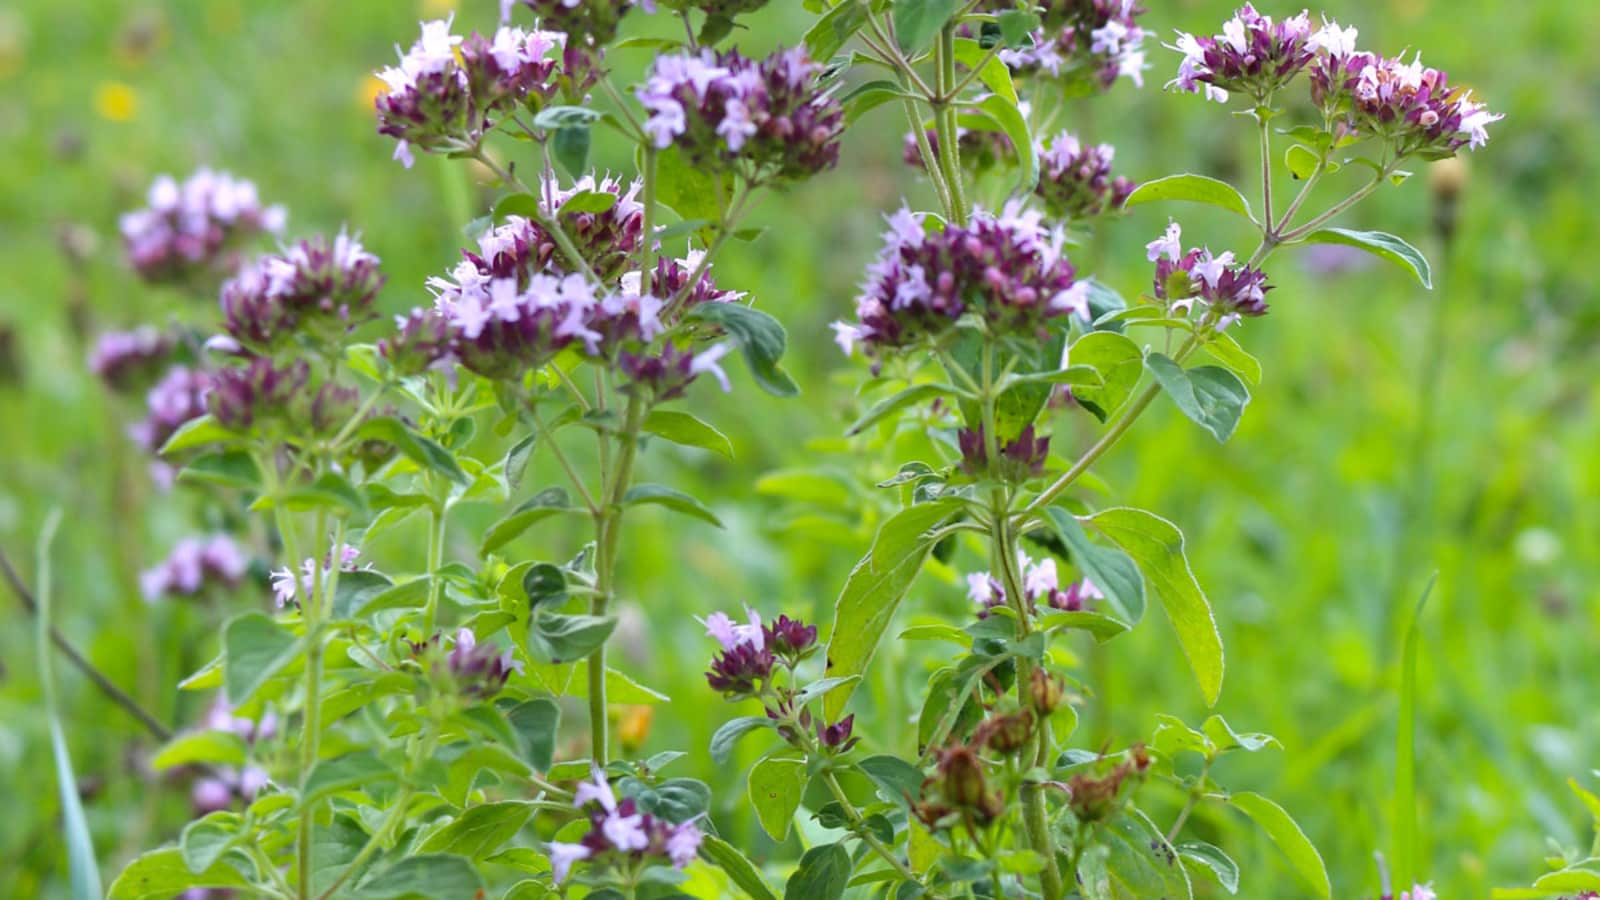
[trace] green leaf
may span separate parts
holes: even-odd
[[[312,827],[310,868],[312,895],[319,897],[330,888],[335,880],[342,877],[367,844],[371,836],[348,815],[334,815],[326,825]],[[351,874],[350,878],[358,878],[367,871],[367,863],[362,863],[357,871]]]
[[[786,333],[782,325],[770,315],[739,303],[708,303],[693,307],[687,317],[718,326],[739,344],[748,367],[759,386],[769,393],[782,398],[799,394],[799,387],[778,365],[786,349]]]
[[[260,476],[255,461],[248,452],[241,450],[230,450],[205,454],[194,459],[184,466],[178,473],[178,481],[184,483],[207,483],[229,488],[236,488],[253,491],[260,490]]]
[[[184,423],[172,434],[158,452],[158,455],[164,456],[206,445],[232,441],[238,437],[235,433],[223,426],[211,414],[204,414]]]
[[[239,706],[252,697],[264,682],[280,671],[294,659],[300,650],[299,640],[263,612],[248,612],[234,618],[225,625],[223,637],[223,680],[227,701],[234,706]]]
[[[1038,629],[1044,631],[1061,630],[1065,629],[1086,631],[1094,637],[1097,643],[1103,643],[1129,630],[1130,626],[1123,620],[1098,612],[1087,610],[1063,611],[1045,613],[1040,616],[1037,623]]]
[[[719,528],[723,527],[719,519],[697,499],[685,493],[663,485],[645,483],[632,486],[625,492],[622,502],[623,506],[633,506],[643,504],[659,505],[680,513],[699,519]]]
[[[1173,360],[1160,353],[1150,353],[1147,359],[1147,365],[1156,379],[1186,417],[1205,428],[1220,442],[1225,442],[1232,434],[1250,398],[1248,390],[1234,373],[1220,367],[1206,366],[1185,370]]]
[[[775,754],[762,759],[751,770],[748,782],[748,795],[763,829],[776,841],[782,841],[787,835],[794,815],[800,804],[808,780],[805,759]],[[793,752],[785,749],[780,754]]]
[[[575,193],[564,202],[558,211],[560,215],[587,213],[602,213],[612,208],[620,199],[618,194],[607,191],[581,191]]]
[[[1282,744],[1270,734],[1247,732],[1242,734],[1235,732],[1221,715],[1212,715],[1202,724],[1202,730],[1212,743],[1217,753],[1238,750],[1254,752],[1271,747],[1282,750]]]
[[[354,592],[347,601],[354,606],[348,617],[336,614],[336,618],[362,619],[384,610],[421,608],[426,605],[430,583],[426,575],[390,586],[385,578],[381,584],[373,580],[371,589]],[[335,611],[341,609],[340,599],[345,593],[345,581],[356,574],[376,575],[357,571],[342,574],[335,592]]]
[[[1021,164],[1021,177],[1018,187],[1022,192],[1031,192],[1037,183],[1039,175],[1039,165],[1036,148],[1026,119],[1021,113],[1016,102],[998,94],[991,94],[975,105],[995,120],[1011,141]]]
[[[548,698],[540,697],[525,701],[507,710],[507,718],[518,737],[523,758],[535,769],[542,772],[548,771],[553,763],[556,741],[558,736],[561,710],[557,702]]]
[[[824,61],[833,58],[850,38],[868,22],[869,12],[867,5],[859,0],[847,0],[830,9],[805,34],[804,43],[809,59]]]
[[[965,5],[963,0],[896,0],[892,8],[892,22],[896,38],[901,50],[909,57],[914,57],[928,48],[945,24]]]
[[[332,793],[389,781],[395,778],[396,772],[371,751],[361,750],[332,759],[318,761],[313,767],[305,783],[303,793],[306,803]]]
[[[1294,179],[1301,180],[1308,178],[1316,172],[1320,163],[1320,157],[1315,151],[1303,145],[1297,144],[1291,144],[1287,149],[1285,155],[1285,165]]]
[[[1127,554],[1117,549],[1104,547],[1090,540],[1076,518],[1065,510],[1051,506],[1046,512],[1056,534],[1071,552],[1073,562],[1094,585],[1101,590],[1127,627],[1142,620],[1146,605],[1144,582],[1137,565]]]
[[[707,834],[702,838],[700,853],[702,857],[725,872],[731,881],[753,900],[778,900],[777,896],[764,880],[756,866],[734,847],[716,836]]]
[[[954,389],[947,385],[941,384],[926,383],[913,385],[877,402],[854,422],[846,431],[847,436],[854,436],[898,410],[941,396],[954,393]]]
[[[424,854],[404,858],[368,879],[353,892],[358,900],[399,900],[403,898],[452,899],[471,900],[480,895],[484,888],[482,877],[467,859],[457,856],[437,854]]]
[[[1138,565],[1162,602],[1165,613],[1175,630],[1208,705],[1214,705],[1220,693],[1224,672],[1223,646],[1209,604],[1194,576],[1184,552],[1184,539],[1180,530],[1169,521],[1146,511],[1124,507],[1103,510],[1087,518],[1088,523],[1126,551]]]
[[[1398,236],[1378,231],[1362,231],[1337,228],[1323,228],[1309,234],[1295,243],[1315,243],[1338,244],[1356,247],[1394,263],[1410,271],[1424,288],[1432,290],[1431,268],[1427,259],[1420,251]]]
[[[1070,346],[1067,356],[1071,368],[1086,364],[1100,372],[1102,386],[1073,387],[1073,397],[1101,421],[1105,421],[1122,406],[1139,382],[1144,366],[1143,352],[1135,342],[1123,335],[1108,331],[1095,331],[1083,336]]]
[[[996,21],[1000,31],[1001,40],[1007,49],[1022,49],[1032,46],[1032,34],[1039,29],[1041,23],[1038,15],[1032,12],[1016,9],[1008,9],[997,14]]]
[[[586,658],[605,642],[616,627],[617,619],[612,616],[570,615],[539,611],[531,619],[528,631],[527,648],[531,656],[538,662],[552,664],[575,661]]]
[[[713,167],[697,167],[689,164],[683,157],[680,150],[674,145],[656,152],[657,177],[657,200],[687,220],[702,219],[708,224],[720,222],[724,213],[717,199],[728,194],[726,186],[719,185],[718,179],[725,177],[717,173]],[[644,169],[641,159],[640,172]]]
[[[1207,176],[1191,173],[1185,173],[1165,177],[1141,184],[1128,197],[1124,207],[1129,208],[1149,202],[1164,200],[1176,200],[1208,204],[1239,214],[1254,222],[1254,217],[1248,202],[1239,191],[1227,183]]]
[[[848,884],[853,867],[850,855],[841,842],[811,848],[802,856],[797,869],[787,882],[783,900],[840,900]]]
[[[461,468],[453,456],[437,443],[415,432],[395,417],[381,416],[369,419],[356,429],[356,437],[365,440],[376,440],[391,444],[399,452],[422,468],[434,471],[460,484],[470,485],[472,481]]]
[[[643,422],[643,430],[677,444],[709,450],[731,460],[734,454],[732,445],[728,438],[714,427],[691,414],[675,410],[654,409],[648,413]]]
[[[191,874],[198,875],[205,872],[219,861],[226,849],[242,836],[238,831],[239,819],[238,814],[227,812],[215,812],[185,825],[180,835],[179,848],[185,865]]]
[[[506,454],[502,468],[509,490],[513,492],[519,490],[535,445],[539,435],[535,432],[517,442]]]
[[[1304,882],[1325,900],[1331,897],[1331,886],[1324,863],[1318,852],[1300,828],[1282,807],[1262,795],[1250,792],[1232,794],[1228,801],[1261,827],[1289,860]]]
[[[1577,892],[1600,890],[1600,873],[1588,869],[1572,868],[1565,870],[1547,873],[1535,881],[1534,888],[1546,894]]]
[[[573,125],[559,128],[553,131],[550,146],[552,155],[556,161],[569,176],[575,179],[583,177],[588,168],[588,159],[592,138],[590,125]]]
[[[529,803],[521,801],[501,801],[470,806],[446,826],[430,835],[419,848],[420,853],[449,853],[476,860],[487,857],[513,838],[534,814],[534,807]]]
[[[245,889],[251,884],[235,869],[223,862],[218,862],[199,874],[192,873],[185,863],[181,850],[175,846],[149,852],[136,859],[125,868],[112,883],[106,895],[107,900],[168,900],[190,888],[200,887]]]
[[[745,735],[763,728],[775,728],[775,722],[766,716],[750,716],[732,719],[720,726],[711,738],[709,748],[713,761],[720,765],[728,761],[737,742]]]
[[[541,491],[515,508],[512,512],[490,526],[479,547],[480,556],[486,557],[516,538],[534,524],[542,520],[559,514],[579,511],[572,506],[568,493],[563,488],[551,487]]]
[[[387,577],[375,571],[359,570],[340,573],[338,582],[334,587],[332,602],[333,617],[337,620],[349,620],[354,618],[357,610],[374,598],[393,587],[393,582]]]
[[[1228,333],[1217,333],[1203,345],[1203,349],[1229,369],[1252,385],[1259,385],[1263,374],[1260,362],[1250,354]]]
[[[913,98],[898,83],[887,80],[876,80],[862,84],[845,95],[841,101],[844,105],[846,125],[853,124],[865,113],[886,103]]]
[[[886,755],[877,755],[861,759],[856,765],[877,787],[881,796],[909,811],[920,798],[922,784],[925,779],[923,772],[916,766],[897,757]]]
[[[179,734],[167,742],[157,753],[150,763],[153,768],[159,771],[177,767],[198,764],[229,766],[242,765],[246,759],[246,747],[242,737],[232,732],[212,730]]]
[[[843,686],[855,683],[860,680],[859,676],[821,678],[808,684],[794,694],[792,701],[798,708]]]
[[[867,554],[853,569],[835,605],[835,614],[827,650],[827,676],[842,677],[863,674],[901,599],[909,589],[934,543],[926,533],[949,517],[959,504],[956,500],[943,500],[906,507],[884,522]],[[825,700],[825,718],[836,719],[848,701],[853,687],[832,692]]]
[[[1176,845],[1176,849],[1185,863],[1195,863],[1209,871],[1229,894],[1238,894],[1239,870],[1237,864],[1220,848],[1205,842],[1187,842]]]
[[[1167,898],[1173,900],[1192,897],[1192,890],[1185,870],[1169,843],[1140,813],[1121,815],[1107,823],[1097,832],[1102,846],[1106,849],[1105,870],[1112,882],[1123,892],[1116,895],[1136,898]]]
[[[252,510],[270,508],[274,501],[282,503],[286,508],[297,511],[324,510],[340,517],[351,515],[365,515],[367,511],[365,497],[343,475],[329,471],[319,476],[311,483],[288,488],[275,498],[264,495],[251,506]]]
[[[992,56],[975,40],[959,38],[954,41],[955,58],[958,63],[970,69],[977,69],[979,78],[989,90],[1014,104],[1018,103],[1018,96],[1008,66],[996,55]]]

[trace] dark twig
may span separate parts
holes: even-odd
[[[106,696],[140,722],[154,737],[163,742],[171,738],[172,732],[139,704],[135,699],[118,687],[80,652],[72,644],[60,630],[51,626],[50,637],[56,648]],[[37,603],[32,593],[21,579],[4,551],[0,549],[0,572],[30,615],[37,615]]]

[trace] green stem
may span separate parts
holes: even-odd
[[[921,160],[938,197],[941,208],[947,218],[953,217],[954,203],[944,178],[942,166],[927,137],[926,129],[917,111],[915,102],[910,99],[903,99],[902,104],[910,128],[916,142]]]
[[[822,779],[841,807],[852,825],[852,829],[870,849],[887,862],[904,878],[914,883],[920,883],[920,879],[914,871],[865,827],[863,818],[843,790],[832,771],[823,771]]]
[[[603,286],[603,282],[599,278],[560,223],[558,215],[544,209],[542,196],[535,195],[536,220],[553,238],[559,248],[576,270],[593,284]],[[523,193],[533,194],[532,190],[511,172],[492,160],[480,146],[471,149],[472,157],[489,169],[504,183]]]
[[[436,499],[431,516],[427,554],[427,576],[429,580],[428,594],[424,614],[424,626],[421,638],[425,641],[433,635],[437,619],[438,608],[441,591],[441,581],[439,574],[442,564],[446,525],[446,512],[440,501]]]
[[[1256,115],[1259,126],[1259,141],[1261,157],[1261,172],[1264,230],[1265,234],[1272,234],[1274,230],[1270,136],[1269,119],[1261,113],[1269,101],[1264,101],[1261,107],[1257,108]]]
[[[340,874],[324,892],[318,896],[318,900],[329,900],[342,885],[357,872],[366,861],[380,849],[388,833],[403,820],[408,805],[413,793],[412,788],[408,785],[402,788],[388,815],[357,854],[353,857]]]
[[[951,200],[950,218],[955,225],[965,226],[968,215],[968,209],[960,164],[955,108],[946,98],[955,81],[955,55],[954,51],[955,25],[953,20],[941,30],[936,50],[938,100],[933,103],[939,152],[943,162]]]
[[[1390,173],[1391,167],[1385,167],[1373,180],[1351,195],[1300,227],[1281,235],[1280,243],[1291,243],[1304,237],[1356,204],[1376,190]]]
[[[547,429],[543,420],[538,411],[536,403],[529,402],[530,414],[540,434],[567,475],[591,514],[598,514],[600,509],[582,478],[559,445],[555,436]]]
[[[320,613],[323,579],[321,570],[322,556],[318,551],[326,525],[326,512],[319,509],[313,534],[311,580],[309,589],[303,581],[302,559],[297,550],[297,540],[292,539],[293,522],[285,506],[281,502],[276,506],[279,528],[289,560],[290,576],[300,599],[307,649],[302,724],[299,783],[301,794],[299,828],[297,837],[298,895],[307,900],[311,897],[311,850],[314,804],[305,800],[305,788],[316,761],[320,734],[320,684],[323,660]]]
[[[614,468],[608,473],[603,506],[595,516],[597,534],[596,591],[591,598],[590,615],[605,616],[616,591],[615,579],[623,516],[623,500],[630,485],[646,405],[637,394],[629,397],[624,415],[624,423],[617,436],[618,452]],[[596,765],[603,766],[608,758],[608,722],[605,678],[606,674],[606,647],[604,642],[593,651],[588,660],[588,683],[591,742],[591,757]]]

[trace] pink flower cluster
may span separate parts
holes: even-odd
[[[475,33],[466,39],[452,33],[450,19],[422,23],[420,38],[403,54],[396,47],[400,62],[377,73],[389,90],[375,99],[380,132],[399,140],[393,157],[409,168],[414,162],[413,147],[428,151],[468,149],[477,145],[483,135],[526,100],[547,101],[558,89],[564,35],[502,25],[490,39]]]
[[[242,364],[221,368],[212,375],[206,398],[206,408],[223,427],[242,433],[253,428],[274,429],[312,435],[328,435],[340,428],[356,411],[360,401],[359,390],[330,381],[313,383],[311,366],[303,359],[280,363],[269,357],[252,357]]]
[[[233,588],[239,584],[247,570],[247,559],[236,543],[228,536],[219,534],[206,538],[186,538],[179,541],[166,559],[156,566],[141,573],[139,580],[141,593],[146,601],[154,601],[166,596],[196,596],[211,587]]]
[[[1147,10],[1130,0],[1047,0],[1042,5],[1041,28],[1032,34],[1033,47],[1000,50],[999,58],[1018,74],[1043,73],[1049,76],[1083,81],[1102,89],[1108,88],[1120,77],[1127,77],[1141,87],[1147,58],[1141,46],[1148,33],[1135,20]],[[986,3],[995,12],[1017,9],[1013,2]]]
[[[576,843],[550,842],[546,846],[555,883],[559,884],[567,879],[575,862],[586,861],[592,866],[615,862],[635,862],[651,857],[665,859],[678,869],[684,868],[696,858],[703,836],[701,829],[692,821],[674,823],[640,810],[632,798],[617,799],[602,770],[595,768],[591,781],[580,783],[574,793],[573,806],[589,816],[590,830]]]
[[[463,627],[457,631],[455,642],[446,660],[447,669],[457,682],[464,694],[486,699],[498,693],[513,672],[523,672],[523,664],[511,650],[501,651],[494,644],[479,644],[473,631]]]
[[[748,60],[736,51],[660,56],[637,97],[649,114],[644,128],[659,149],[677,145],[693,165],[723,168],[744,162],[753,170],[747,174],[788,178],[809,177],[837,163],[844,112],[836,96],[816,81],[821,67],[808,59],[802,49],[777,52],[761,61]]]
[[[319,581],[324,583],[335,568],[334,554],[331,550],[324,558],[320,566],[311,558],[303,559],[298,575],[286,567],[271,571],[270,580],[276,603],[280,608],[298,602],[297,598],[312,595],[317,591]],[[338,550],[338,571],[351,572],[364,567],[356,565],[360,555],[359,548],[345,543]]]
[[[1061,251],[1064,238],[1059,229],[1048,231],[1041,226],[1041,215],[1011,203],[997,216],[979,210],[965,227],[928,228],[921,217],[904,209],[890,217],[882,251],[867,271],[867,279],[856,303],[857,323],[835,322],[836,341],[847,354],[860,343],[871,356],[888,349],[907,347],[927,337],[940,335],[968,311],[982,315],[992,333],[1043,338],[1052,319],[1073,314],[1088,318],[1088,282],[1076,282],[1074,268]]]
[[[991,130],[976,130],[957,127],[957,144],[962,167],[976,175],[982,175],[1003,162],[1013,162],[1016,157],[1015,150],[1011,142],[1004,132]],[[907,164],[919,169],[925,168],[919,144],[913,131],[904,136],[902,157]],[[937,133],[934,129],[927,129],[926,136],[930,150],[937,160],[940,150]]]
[[[227,173],[201,168],[181,183],[166,174],[157,178],[148,190],[147,207],[123,214],[118,224],[130,263],[142,278],[154,282],[183,281],[196,277],[229,273],[237,264],[237,249],[247,239],[264,232],[280,233],[287,217],[282,206],[262,207],[255,184]]]
[[[1111,168],[1116,149],[1109,144],[1085,145],[1070,133],[1063,131],[1046,143],[1041,141],[1038,147],[1040,175],[1035,191],[1050,216],[1059,219],[1082,220],[1120,209],[1135,185],[1124,176],[1112,177]]]
[[[1086,609],[1090,601],[1106,599],[1104,593],[1086,578],[1061,586],[1055,560],[1048,558],[1035,562],[1019,550],[1017,557],[1017,567],[1023,578],[1023,593],[1031,611],[1042,607],[1063,611],[1080,611]],[[974,572],[967,576],[968,598],[980,606],[979,618],[987,617],[989,611],[1007,603],[1005,590],[1001,583],[988,572]]]
[[[226,338],[214,339],[211,345],[232,352],[267,352],[299,333],[324,341],[336,340],[356,325],[372,318],[371,306],[385,279],[378,271],[379,260],[354,237],[341,231],[331,243],[320,237],[298,242],[280,254],[264,256],[245,268],[222,287],[220,300]]]
[[[173,366],[146,394],[148,412],[146,418],[128,428],[130,437],[147,452],[156,453],[181,426],[204,414],[212,379],[207,373],[182,366]]]
[[[148,382],[167,361],[173,350],[173,341],[153,326],[144,325],[127,332],[108,332],[100,335],[88,357],[88,369],[115,390],[127,390]]]
[[[1260,102],[1287,84],[1312,61],[1316,49],[1337,37],[1330,26],[1321,31],[1314,30],[1306,11],[1280,21],[1260,14],[1247,2],[1225,23],[1220,34],[1200,37],[1180,31],[1172,48],[1184,54],[1177,76],[1166,86],[1190,93],[1204,92],[1208,99],[1227,101],[1230,92],[1241,92]]]
[[[1153,292],[1157,299],[1166,302],[1170,313],[1188,315],[1196,302],[1202,305],[1202,315],[1213,317],[1209,320],[1219,332],[1246,316],[1260,316],[1268,312],[1264,294],[1271,289],[1262,270],[1237,264],[1231,250],[1215,256],[1207,248],[1196,248],[1185,251],[1181,244],[1181,226],[1172,221],[1162,237],[1147,244],[1148,259],[1157,264]]]

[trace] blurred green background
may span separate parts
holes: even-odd
[[[1427,171],[1359,208],[1342,223],[1402,233],[1433,256],[1438,286],[1429,294],[1389,266],[1327,269],[1301,253],[1272,258],[1272,313],[1239,331],[1268,372],[1235,438],[1220,447],[1162,400],[1101,471],[1120,500],[1164,513],[1187,531],[1191,559],[1216,608],[1230,662],[1219,710],[1237,727],[1278,735],[1287,751],[1224,761],[1219,780],[1280,799],[1325,854],[1339,898],[1377,894],[1372,852],[1390,846],[1399,632],[1431,572],[1439,579],[1422,625],[1419,758],[1421,850],[1442,897],[1485,897],[1491,885],[1525,883],[1539,870],[1547,836],[1587,845],[1589,820],[1563,783],[1600,765],[1600,590],[1600,413],[1594,186],[1600,149],[1600,8],[1584,0],[1331,1],[1326,13],[1361,28],[1363,45],[1393,53],[1411,46],[1508,116],[1469,164],[1452,243],[1443,240],[1436,176]],[[51,507],[67,514],[57,546],[59,624],[98,664],[168,721],[193,722],[206,700],[174,692],[175,681],[215,652],[206,610],[144,605],[129,579],[207,517],[182,496],[145,506],[114,491],[115,472],[144,465],[119,433],[127,418],[84,370],[85,334],[150,320],[210,321],[214,307],[140,285],[123,266],[115,223],[155,175],[208,164],[256,180],[264,200],[288,205],[291,236],[350,225],[385,262],[388,311],[427,301],[422,280],[453,262],[465,224],[490,202],[464,166],[425,156],[407,172],[372,126],[370,73],[414,37],[417,18],[448,14],[448,0],[308,2],[25,0],[0,8],[0,543],[30,579],[36,530]],[[631,723],[649,750],[701,747],[733,709],[715,700],[699,678],[709,652],[691,615],[745,603],[822,621],[888,499],[870,486],[923,444],[913,437],[844,442],[864,367],[840,357],[825,326],[850,311],[855,281],[876,246],[880,212],[933,199],[900,163],[901,120],[883,106],[849,136],[839,169],[759,207],[765,237],[733,248],[715,270],[721,284],[749,291],[790,328],[790,369],[806,392],[787,402],[760,395],[740,372],[731,397],[700,390],[693,404],[734,439],[735,461],[659,446],[648,455],[646,478],[692,486],[730,526],[721,532],[648,513],[629,520],[623,667],[676,700]],[[0,668],[0,895],[31,898],[64,892],[63,852],[29,618],[7,592]],[[152,743],[69,668],[57,664],[70,741],[108,878],[135,852],[172,837],[186,817],[186,788],[143,775]],[[1188,169],[1233,179],[1252,167],[1250,135],[1217,107],[1160,90],[1177,58],[1151,41],[1147,87],[1124,84],[1065,116],[1082,137],[1116,143],[1118,172],[1139,180]],[[1093,748],[1147,737],[1161,711],[1198,721],[1206,713],[1168,626],[1154,615],[1130,636],[1083,658],[1099,691],[1073,744]],[[1248,251],[1237,224],[1192,210],[1148,206],[1111,225],[1073,259],[1130,296],[1148,286],[1142,246],[1177,212],[1190,238]],[[908,749],[907,723],[933,664],[927,644],[880,651],[874,690],[857,701],[869,747]],[[1248,824],[1198,815],[1195,828],[1241,860],[1248,897],[1301,896],[1289,868]],[[718,822],[761,857],[793,858],[761,836],[743,802],[743,780],[700,755],[678,766],[716,786]],[[957,575],[980,558],[970,552],[918,581],[901,617],[969,615]],[[1149,2],[1148,29],[1214,30],[1230,10],[1224,1]],[[806,19],[797,2],[777,0],[741,42],[753,50],[795,40]],[[514,555],[564,559],[584,538],[550,529],[520,541]],[[470,563],[491,509],[464,509],[450,556]],[[1085,445],[1091,422],[1066,415],[1055,428],[1060,453]],[[397,535],[374,555],[416,569],[416,535]],[[462,0],[459,26],[492,28],[492,0]],[[599,164],[631,171],[615,144],[596,147]],[[625,75],[648,63],[648,50],[613,55]]]

